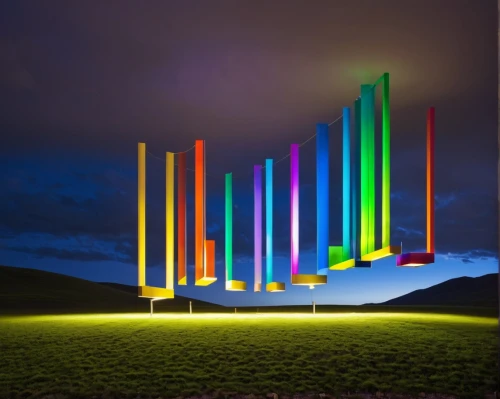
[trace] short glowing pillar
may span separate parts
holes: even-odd
[[[166,154],[166,288],[174,290],[174,153],[168,151]]]
[[[316,131],[316,183],[317,219],[317,272],[322,275],[326,275],[330,265],[328,264],[329,258],[329,149],[328,124],[317,124]]]
[[[146,152],[145,143],[138,143],[138,286],[146,286],[146,209],[146,159],[145,161]]]
[[[178,285],[187,285],[187,279],[186,240],[186,166],[186,152],[178,153],[178,209],[178,240],[177,244],[178,250],[177,266],[178,270]]]
[[[261,165],[254,165],[254,292],[261,292],[262,284],[262,169]]]

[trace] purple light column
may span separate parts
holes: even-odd
[[[299,270],[299,144],[291,144],[290,157],[290,165],[291,203],[290,209],[291,211],[291,274],[293,275],[298,274]]]
[[[254,292],[261,292],[262,276],[262,182],[261,165],[254,165],[254,268]]]

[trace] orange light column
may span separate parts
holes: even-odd
[[[177,212],[178,216],[178,240],[177,244],[178,250],[178,257],[177,261],[178,273],[178,285],[187,285],[187,276],[186,271],[187,267],[186,256],[186,152],[178,153],[178,208]]]
[[[206,184],[205,179],[206,175],[205,171],[206,167],[205,162],[205,140],[196,140],[195,143],[195,285],[202,286],[206,286],[211,284],[217,280],[215,276],[215,241],[211,240],[206,241]]]

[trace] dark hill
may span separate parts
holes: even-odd
[[[474,278],[470,277],[463,277],[452,279],[425,289],[416,290],[407,294],[376,305],[420,306],[459,306],[490,307],[494,308],[498,307],[498,274],[494,273]]]
[[[158,302],[154,305],[156,310],[156,306],[160,310],[164,304],[179,306],[184,306],[187,310],[189,307],[189,302],[192,301],[193,308],[198,309],[200,306],[205,308],[212,307],[218,307],[222,308],[222,306],[218,305],[212,303],[199,300],[192,299],[184,296],[176,295],[172,300]],[[98,284],[128,293],[137,296],[138,287],[132,286],[123,284],[115,283],[102,282]]]
[[[101,284],[65,275],[33,269],[0,266],[0,314],[70,313],[119,312],[149,312],[149,299],[137,298],[137,288],[133,287],[110,284]],[[177,297],[172,300],[155,301],[155,311],[188,311],[189,298]],[[193,300],[193,311],[214,311],[226,308],[205,302]]]

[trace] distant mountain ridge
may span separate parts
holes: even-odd
[[[498,307],[498,273],[494,273],[478,277],[461,277],[448,280],[444,282],[425,289],[420,289],[382,303],[374,304],[372,303],[364,305],[377,305],[420,306],[462,306],[485,307]]]

